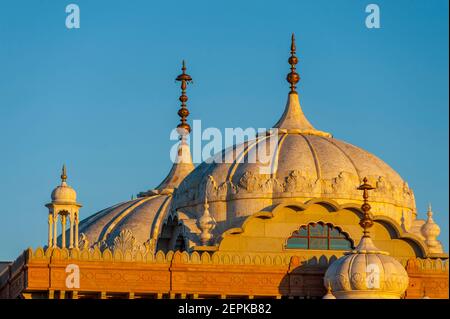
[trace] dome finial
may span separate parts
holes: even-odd
[[[367,183],[369,182],[368,181],[367,177],[363,177],[363,184],[362,184],[356,189],[364,191],[363,192],[363,201],[364,201],[361,207],[364,213],[362,218],[359,223],[363,230],[364,237],[370,237],[368,229],[373,226],[373,220],[372,215],[370,211],[371,207],[369,203],[368,202],[369,195],[368,191],[376,188]]]
[[[400,262],[386,252],[380,251],[374,244],[368,233],[368,228],[372,227],[374,223],[372,214],[370,212],[371,207],[368,202],[368,191],[375,189],[368,182],[367,177],[363,177],[363,182],[357,189],[363,191],[363,197],[364,201],[361,207],[363,214],[359,224],[364,230],[363,235],[358,245],[354,250],[347,252],[329,266],[325,274],[325,282],[331,283],[333,292],[337,299],[372,299],[376,298],[401,299],[408,287],[409,278],[405,268]],[[360,280],[353,280],[360,277]]]
[[[181,103],[181,107],[178,112],[178,114],[180,117],[180,121],[181,123],[177,125],[178,132],[182,138],[190,133],[191,129],[190,125],[187,123],[187,119],[189,112],[186,106],[186,102],[189,100],[186,94],[187,83],[192,83],[192,77],[186,73],[186,64],[184,60],[182,62],[182,74],[177,76],[176,81],[181,81],[181,95],[179,99]]]
[[[421,228],[421,232],[425,239],[425,242],[430,250],[430,251],[438,253],[442,253],[442,247],[440,243],[437,239],[440,233],[440,228],[435,222],[433,219],[433,214],[431,204],[429,204],[427,211],[427,219]]]
[[[63,164],[61,176],[60,175],[61,179],[61,180],[63,183],[66,182],[67,178],[67,173],[66,166],[67,165]]]
[[[177,76],[175,80],[181,82],[181,94],[179,98],[181,105],[180,109],[177,111],[180,118],[180,122],[177,126],[177,133],[178,131],[180,141],[177,146],[176,153],[172,153],[172,167],[169,173],[166,177],[156,188],[143,192],[137,193],[137,198],[150,196],[163,193],[172,193],[180,184],[189,173],[195,168],[192,160],[188,138],[191,128],[187,122],[187,118],[190,113],[186,106],[188,99],[186,92],[187,85],[193,82],[191,76],[186,73],[186,64],[184,60],[182,62],[182,73]]]
[[[296,71],[296,64],[298,63],[298,59],[296,56],[296,52],[295,37],[294,33],[292,33],[291,42],[291,55],[288,60],[288,62],[291,66],[291,71],[287,76],[287,80],[290,84],[290,94],[297,94],[296,89],[296,84],[299,82],[300,78],[299,74]]]
[[[205,199],[203,206],[203,212],[202,216],[198,219],[198,225],[201,231],[200,238],[202,245],[208,245],[208,244],[213,236],[211,232],[215,228],[216,224],[214,219],[211,216],[209,212],[209,206],[206,196]]]

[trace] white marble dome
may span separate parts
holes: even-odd
[[[77,195],[75,190],[67,184],[66,179],[67,181],[67,172],[66,167],[67,166],[63,165],[61,175],[61,184],[56,187],[52,192],[51,194],[51,198],[52,202],[61,203],[76,203],[76,201]]]
[[[363,237],[358,245],[355,249],[332,263],[326,271],[324,279],[324,285],[331,287],[334,296],[338,299],[397,299],[401,298],[408,286],[409,279],[406,271],[400,262],[386,253],[379,250],[375,247],[370,237]]]
[[[57,186],[52,192],[51,194],[51,198],[53,202],[61,202],[76,203],[76,200],[77,196],[76,191],[65,182],[62,182],[61,185]]]
[[[314,129],[305,117],[300,106],[297,94],[289,94],[285,112],[280,120],[274,127],[278,129],[276,137],[277,148],[273,155],[271,167],[260,162],[249,163],[248,158],[255,158],[256,149],[269,140],[267,136],[243,143],[220,153],[214,158],[233,159],[225,163],[204,162],[188,175],[175,192],[173,207],[194,219],[201,210],[201,205],[206,197],[210,205],[210,210],[218,224],[217,231],[223,231],[231,227],[237,227],[245,217],[272,205],[291,200],[304,202],[313,198],[326,198],[342,203],[361,203],[361,197],[355,186],[360,184],[363,177],[367,176],[370,182],[378,188],[373,192],[374,212],[389,216],[400,223],[410,224],[416,212],[415,202],[413,192],[395,170],[373,154],[343,141],[333,138],[331,134]]]
[[[154,195],[120,203],[105,209],[81,221],[79,227],[79,231],[85,235],[89,242],[89,246],[98,243],[110,247],[114,246],[116,237],[123,231],[127,231],[134,239],[137,244],[142,244],[155,237],[155,232],[158,232],[162,218],[166,213],[170,204],[171,196],[165,195]]]

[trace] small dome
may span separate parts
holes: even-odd
[[[397,260],[386,253],[379,250],[375,247],[370,237],[363,237],[360,243],[356,249],[348,253],[331,264],[326,273],[324,280],[326,286],[330,285],[335,296],[339,299],[399,299],[407,289],[409,280],[408,275],[405,269]]]
[[[434,221],[432,217],[433,213],[430,204],[428,210],[427,215],[428,217],[426,223],[423,224],[421,228],[422,235],[427,239],[425,240],[434,240],[439,236],[440,232],[440,228]]]
[[[76,203],[76,193],[74,189],[68,185],[66,181],[67,179],[67,174],[66,167],[64,164],[62,168],[61,179],[61,184],[58,186],[52,191],[51,198],[53,202],[65,202]]]
[[[434,222],[433,217],[432,219],[433,213],[430,204],[428,210],[427,215],[428,217],[426,221],[422,226],[421,228],[421,232],[425,239],[425,241],[431,253],[442,253],[442,246],[440,242],[437,238],[439,236],[440,232],[440,227]]]
[[[435,238],[439,236],[440,232],[440,228],[430,217],[425,224],[421,227],[421,231],[423,235],[426,239],[431,238]]]
[[[65,182],[62,182],[61,185],[57,186],[52,192],[51,197],[52,201],[57,202],[76,202],[76,191]]]

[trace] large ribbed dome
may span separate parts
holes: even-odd
[[[249,163],[249,159],[256,158],[257,149],[270,139],[270,134],[225,150],[215,158],[232,158],[232,162],[222,163],[207,161],[199,165],[180,185],[175,193],[173,207],[189,215],[194,215],[201,211],[200,206],[206,197],[210,205],[210,210],[218,225],[217,230],[222,230],[239,225],[243,218],[274,204],[292,200],[305,202],[313,198],[326,198],[342,203],[361,203],[361,199],[355,185],[359,185],[363,177],[367,176],[370,182],[377,187],[373,195],[374,213],[386,215],[400,222],[409,224],[415,212],[415,203],[412,191],[397,173],[388,165],[379,158],[360,148],[334,138],[328,133],[314,129],[305,117],[300,106],[297,94],[289,94],[286,109],[281,119],[275,126],[278,131],[274,131],[277,148],[271,155],[272,163],[263,165],[260,161]]]

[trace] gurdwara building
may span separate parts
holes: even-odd
[[[141,192],[135,199],[119,203],[91,215],[83,213],[74,188],[68,185],[65,166],[61,176],[61,184],[54,189],[48,204],[48,243],[42,247],[28,248],[14,262],[2,264],[0,270],[0,298],[130,298],[320,298],[329,299],[370,298],[448,298],[448,257],[438,239],[440,228],[433,220],[431,206],[427,212],[427,220],[419,219],[413,191],[397,172],[376,156],[356,146],[334,138],[331,133],[316,129],[303,114],[296,88],[300,78],[296,70],[297,62],[295,40],[293,35],[289,60],[290,72],[287,77],[290,87],[284,112],[273,128],[251,139],[220,152],[216,157],[228,160],[208,160],[195,167],[192,161],[187,136],[191,130],[187,120],[188,115],[186,87],[192,81],[183,62],[182,73],[177,78],[181,85],[178,153],[169,174],[156,188]],[[269,153],[271,157],[270,168],[256,156],[257,150],[268,145],[276,145]]]

